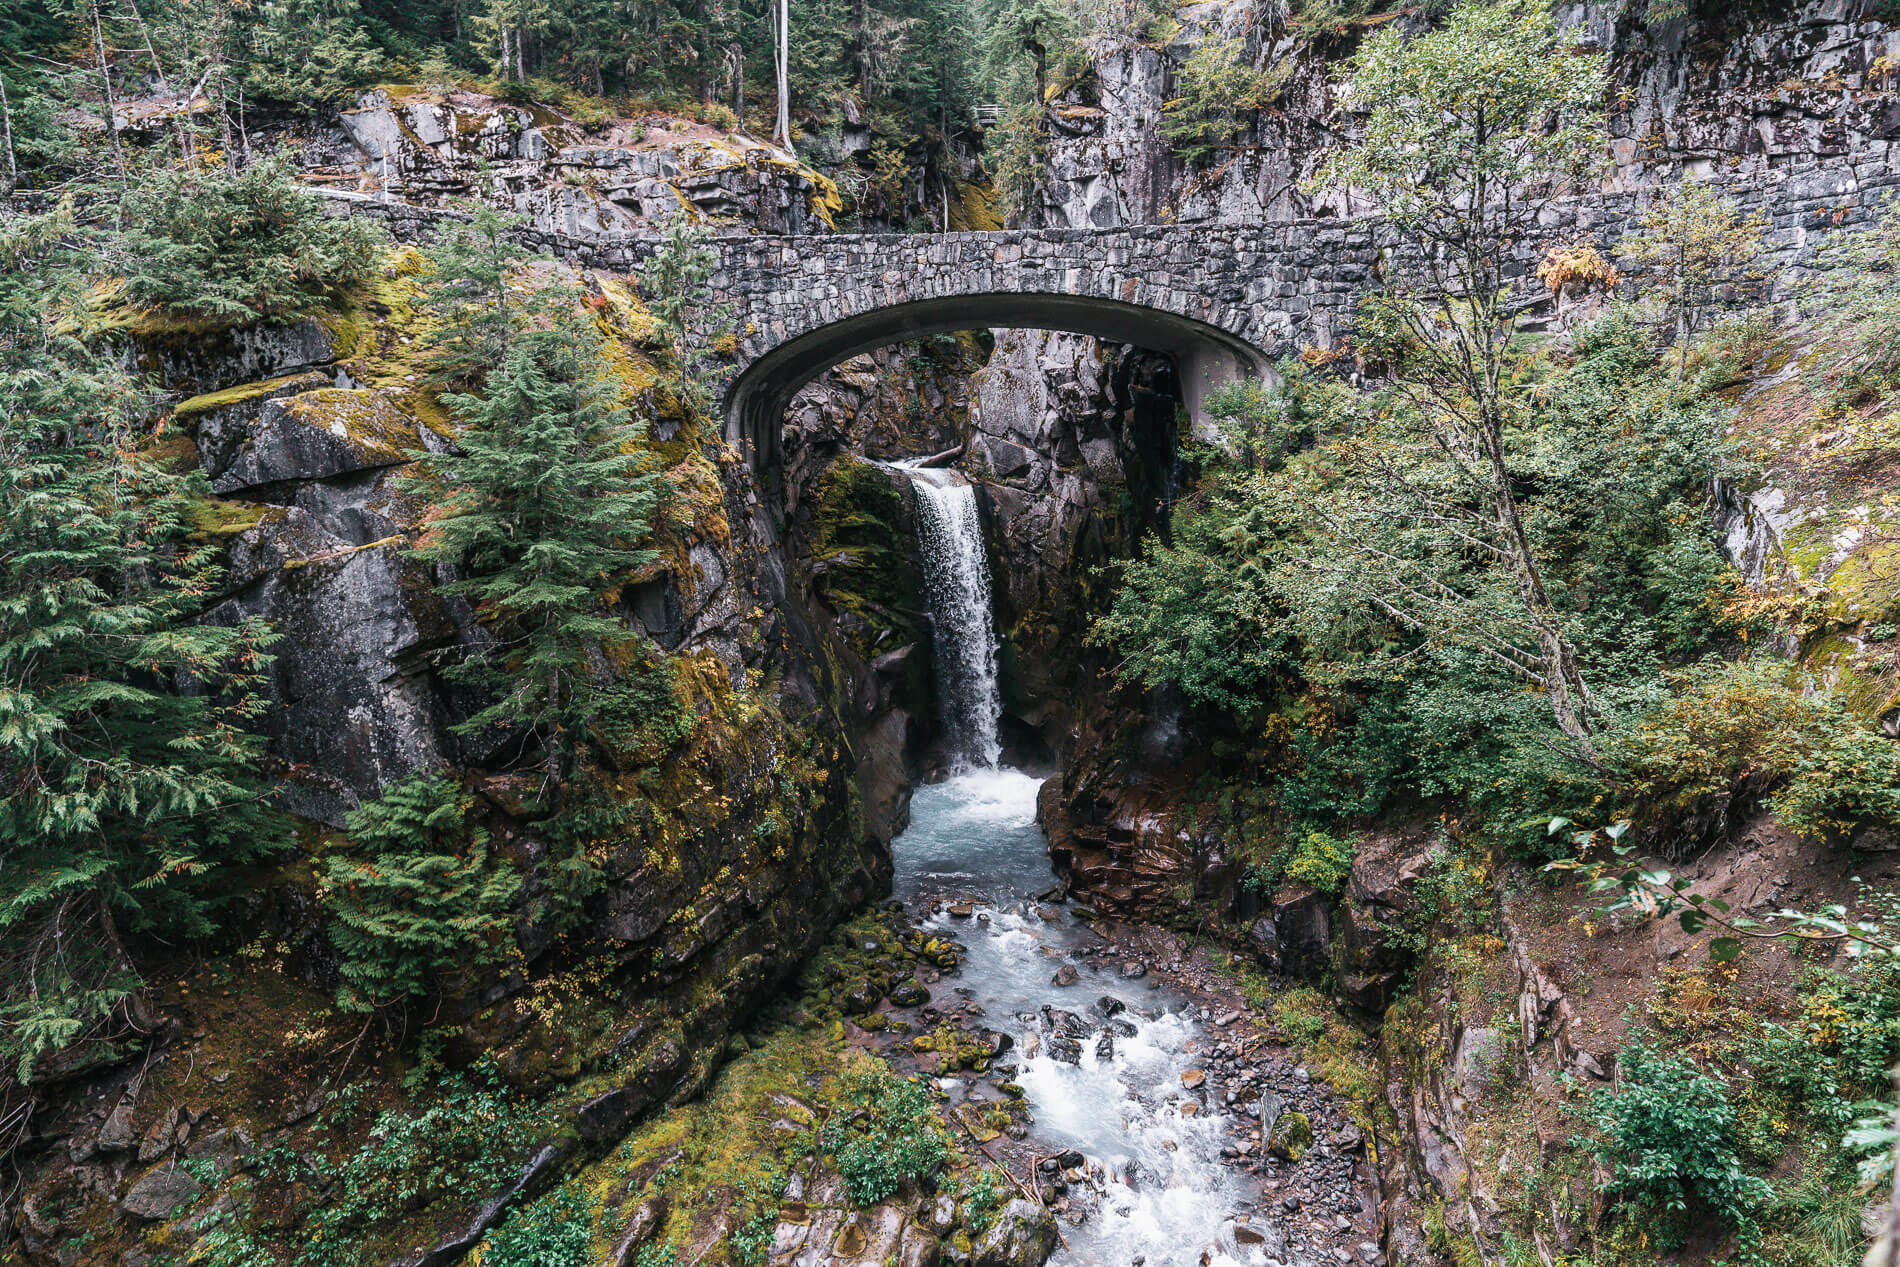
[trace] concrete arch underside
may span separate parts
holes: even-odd
[[[761,470],[775,469],[779,460],[780,434],[787,406],[798,390],[827,369],[859,353],[917,337],[979,329],[1045,329],[1081,334],[1164,353],[1174,361],[1188,411],[1198,427],[1208,395],[1226,381],[1269,373],[1272,354],[1214,324],[1145,305],[1101,296],[1051,291],[990,291],[945,295],[880,306],[823,324],[765,347],[743,362],[725,390],[723,404],[728,439],[746,450]]]

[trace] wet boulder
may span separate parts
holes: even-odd
[[[1091,1026],[1074,1013],[1061,1009],[1045,1006],[1042,1010],[1042,1018],[1049,1029],[1056,1035],[1071,1038],[1085,1038],[1091,1031]]]
[[[1057,1237],[1057,1229],[1052,1214],[1028,1200],[1017,1198],[1004,1207],[991,1228],[975,1245],[972,1259],[973,1267],[1040,1267],[1053,1251]]]
[[[1313,1134],[1310,1121],[1306,1114],[1296,1111],[1290,1111],[1281,1114],[1267,1137],[1267,1150],[1275,1156],[1293,1162],[1301,1161],[1313,1144]]]
[[[133,337],[139,368],[153,370],[166,390],[208,393],[247,383],[284,377],[333,363],[337,352],[336,339],[319,320],[309,319],[286,324],[238,327],[214,333],[199,333],[188,339]]]
[[[340,828],[345,813],[392,782],[419,770],[442,768],[455,750],[431,676],[431,652],[458,642],[459,630],[426,570],[397,543],[360,546],[295,513],[261,522],[240,535],[232,553],[283,560],[206,614],[207,623],[230,624],[261,616],[281,635],[269,680],[270,709],[264,724],[274,753],[295,771],[278,791],[287,810]]]
[[[207,411],[199,417],[196,432],[200,461],[217,493],[225,493],[293,480],[324,479],[368,469],[403,464],[424,444],[416,422],[397,408],[383,391],[307,385],[314,376],[306,376],[246,407],[236,405]]]
[[[162,1167],[148,1174],[133,1185],[121,1202],[124,1212],[136,1218],[152,1221],[168,1218],[203,1192],[202,1185],[185,1170],[169,1167]]]
[[[856,1015],[867,1013],[874,1009],[880,1000],[880,992],[867,977],[857,977],[845,985],[841,1003],[846,1013]]]
[[[1294,977],[1312,977],[1325,970],[1330,960],[1331,922],[1325,897],[1309,888],[1294,886],[1279,892],[1272,900],[1268,912],[1250,929],[1249,938],[1263,966],[1271,971]]]

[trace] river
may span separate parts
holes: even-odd
[[[1062,1226],[1064,1241],[1050,1261],[1060,1267],[1181,1267],[1264,1263],[1264,1250],[1237,1242],[1233,1212],[1250,1207],[1258,1193],[1220,1159],[1229,1135],[1223,1108],[1191,1094],[1200,1026],[1192,1002],[1148,979],[1130,979],[1074,953],[1095,937],[1066,906],[1036,899],[1056,883],[1035,814],[1040,778],[1000,763],[997,646],[975,489],[950,472],[907,469],[917,493],[920,544],[937,645],[938,688],[950,768],[948,777],[915,790],[909,828],[894,841],[895,891],[934,932],[959,939],[968,949],[956,992],[982,1008],[988,1024],[1010,1035],[1037,1155],[1080,1153],[1085,1162],[1065,1168],[1083,1180],[1068,1183],[1070,1207],[1086,1217]],[[941,1082],[953,1103],[970,1088],[952,1077]]]

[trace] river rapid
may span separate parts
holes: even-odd
[[[976,491],[952,473],[905,468],[917,493],[919,537],[936,638],[940,709],[951,760],[949,777],[915,790],[908,829],[893,842],[896,893],[935,934],[958,939],[967,949],[955,992],[1014,1042],[1015,1078],[1031,1111],[1030,1142],[1037,1156],[1061,1158],[1050,1178],[1064,1181],[1071,1213],[1052,1264],[1111,1267],[1256,1267],[1269,1261],[1260,1224],[1231,1216],[1256,1202],[1259,1188],[1221,1160],[1230,1138],[1225,1109],[1192,1093],[1203,1026],[1194,1003],[1151,978],[1130,977],[1076,953],[1096,938],[1065,905],[1036,898],[1056,884],[1035,812],[1040,778],[1000,763],[997,647]],[[953,1104],[972,1089],[960,1079],[941,1080]]]

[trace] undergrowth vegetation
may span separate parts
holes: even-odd
[[[1643,869],[1778,830],[1831,857],[1880,844],[1900,821],[1900,750],[1880,724],[1893,699],[1888,679],[1863,672],[1896,625],[1889,587],[1842,572],[1839,598],[1752,592],[1717,538],[1722,515],[1761,480],[1762,449],[1737,435],[1739,384],[1777,374],[1795,355],[1768,314],[1753,311],[1766,226],[1711,185],[1659,196],[1617,254],[1628,275],[1582,243],[1551,249],[1544,272],[1550,291],[1590,296],[1595,316],[1555,338],[1521,327],[1495,260],[1540,233],[1473,192],[1489,183],[1589,181],[1602,154],[1589,48],[1568,48],[1540,5],[1456,5],[1437,25],[1410,35],[1355,4],[1305,4],[1294,17],[1315,39],[1364,34],[1339,84],[1365,129],[1308,187],[1369,195],[1425,260],[1392,259],[1383,290],[1359,306],[1351,342],[1282,364],[1272,382],[1225,388],[1207,402],[1220,442],[1193,449],[1169,529],[1123,569],[1113,609],[1094,627],[1128,685],[1177,690],[1212,743],[1196,787],[1204,822],[1256,892],[1295,884],[1337,901],[1363,841],[1402,830],[1438,841],[1380,942],[1407,964],[1389,1021],[1388,1042],[1420,1082],[1453,1054],[1424,1018],[1448,999],[1483,1037],[1460,1072],[1500,1109],[1466,1138],[1511,1216],[1473,1245],[1464,1211],[1442,1211],[1433,1245],[1466,1261],[1549,1261],[1549,1237],[1581,1220],[1594,1267],[1652,1262],[1694,1240],[1694,1253],[1764,1263],[1842,1263],[1844,1203],[1827,1194],[1865,1188],[1848,1138],[1892,1104],[1885,1071],[1897,1054],[1882,940],[1858,933],[1846,906],[1806,917],[1801,927],[1873,950],[1859,967],[1814,962],[1786,1018],[1775,995],[1731,1006],[1717,1027],[1660,1025],[1616,1054],[1611,1088],[1576,1091],[1577,1151],[1565,1157],[1522,1123],[1538,1097],[1492,1049],[1531,1041],[1502,966],[1500,876],[1531,876],[1566,845],[1546,825],[1554,814],[1612,823],[1619,868],[1685,890],[1693,878]],[[1823,342],[1799,370],[1836,398],[1815,427],[1839,427],[1846,465],[1877,452],[1891,374],[1893,218],[1831,246],[1812,307]],[[1693,936],[1729,913],[1726,903],[1680,909],[1625,901],[1607,925],[1663,910]],[[1263,995],[1294,1042],[1320,1043],[1326,1028],[1294,1001]],[[1365,965],[1357,902],[1352,937],[1333,945],[1335,987]],[[1566,927],[1565,936],[1594,937],[1599,913]],[[1464,104],[1485,116],[1485,137],[1474,140]],[[1828,650],[1790,665],[1786,645]],[[1713,943],[1716,959],[1741,952],[1728,936]],[[1802,558],[1837,549],[1820,533]],[[1503,1158],[1539,1154],[1508,1177]]]

